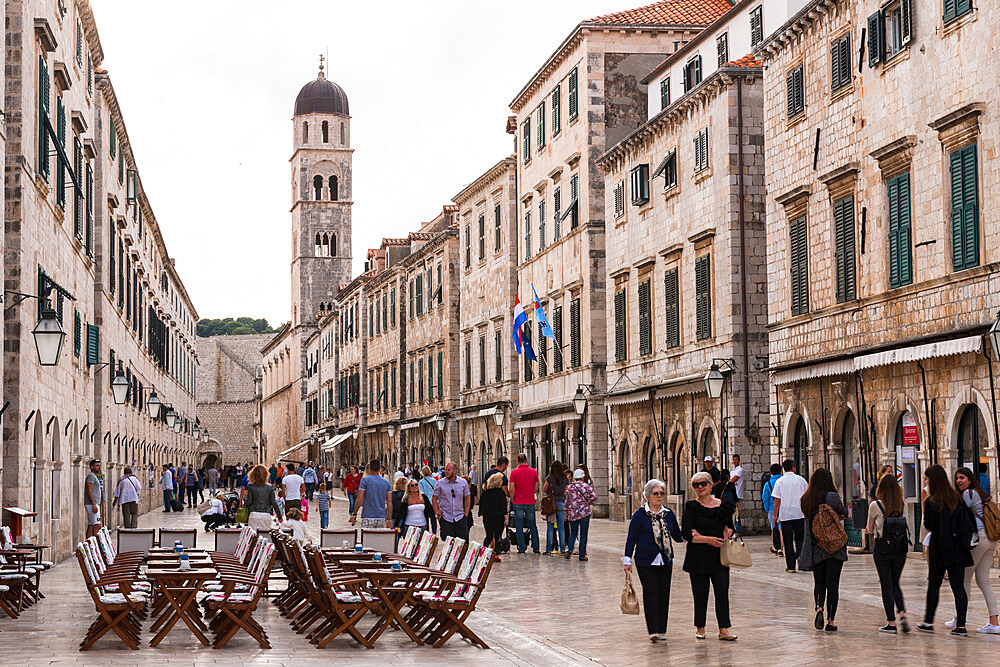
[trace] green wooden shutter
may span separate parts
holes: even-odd
[[[109,126],[109,153],[112,160],[116,157],[117,140],[116,131],[114,120],[111,120]]]
[[[696,319],[696,335],[698,340],[704,340],[712,337],[711,310],[711,290],[710,255],[706,254],[697,258],[695,262]]]
[[[523,162],[526,163],[530,161],[531,157],[531,145],[530,122],[530,116],[523,122],[522,129],[523,137],[522,142]]]
[[[439,351],[437,354],[437,368],[438,398],[443,398],[443,352]]]
[[[115,239],[116,227],[113,218],[109,217],[109,234],[110,240],[109,253],[109,294],[114,295],[116,287],[116,243]]]
[[[433,368],[434,356],[433,352],[428,352],[427,364],[428,372],[428,381],[427,386],[428,396],[428,400],[433,400],[434,396],[433,388],[434,386],[434,375]]]
[[[409,306],[409,319],[413,319],[414,315],[414,281],[412,278],[409,282],[408,300]]]
[[[910,212],[909,171],[890,180],[887,185],[889,222],[889,253],[890,287],[895,288],[912,283],[912,250]]]
[[[552,94],[552,108],[551,112],[552,116],[551,120],[552,128],[552,135],[555,136],[561,131],[561,87],[557,85]]]
[[[615,350],[615,362],[621,362],[626,359],[625,322],[625,300],[626,296],[624,290],[617,290],[614,295],[614,318]]]
[[[545,102],[544,100],[540,102],[537,112],[537,150],[543,148],[545,144],[545,125],[546,115]]]
[[[882,26],[883,24],[881,11],[877,11],[869,16],[867,20],[867,37],[868,63],[869,67],[873,67],[882,61],[883,49]]]
[[[98,326],[94,325],[87,325],[87,365],[95,365],[99,363],[100,337],[100,331]]]
[[[952,244],[953,268],[957,271],[979,265],[977,148],[975,143],[950,154],[951,197],[952,211]]]
[[[901,45],[908,45],[912,40],[912,5],[911,0],[901,0],[900,6],[901,16]]]
[[[49,147],[49,135],[46,120],[49,112],[50,96],[50,85],[48,67],[43,55],[39,57],[38,89],[39,93],[38,108],[38,171],[47,183],[50,172]]]
[[[854,241],[854,198],[852,194],[834,202],[835,245],[836,287],[836,295],[838,303],[853,300],[856,296],[855,242]]]
[[[650,279],[649,278],[638,284],[639,320],[639,355],[648,355],[652,353],[651,320]]]
[[[556,373],[563,371],[563,352],[562,348],[563,332],[563,310],[561,306],[553,308],[553,315],[551,325],[553,329],[554,336],[553,353],[553,372]]]
[[[416,277],[416,290],[415,299],[416,315],[420,317],[423,313],[423,275],[419,273]]]
[[[750,16],[751,40],[751,48],[755,47],[763,41],[762,9],[761,5],[752,10]]]
[[[73,208],[73,222],[74,236],[83,242],[84,232],[83,204],[85,198],[84,193],[79,187],[74,187]],[[79,138],[75,136],[73,146],[73,168],[78,184],[83,177],[83,162],[82,145]]]
[[[680,326],[679,313],[678,268],[673,268],[665,273],[664,278],[665,345],[668,349],[680,346],[679,324]]]
[[[66,198],[66,169],[68,166],[62,160],[61,153],[57,152],[56,159],[56,202],[60,209],[65,210]],[[65,153],[66,114],[62,96],[57,96],[56,133],[56,137],[59,146]]]
[[[524,354],[524,381],[531,381],[533,377],[531,362],[527,354]],[[531,328],[530,322],[522,327],[522,342],[527,343],[529,346],[531,343]]]
[[[572,299],[570,306],[570,346],[571,350],[570,355],[571,356],[570,363],[571,368],[578,368],[581,364],[580,318],[580,299]]]
[[[537,355],[539,368],[538,369],[538,375],[540,378],[547,376],[547,347],[548,349],[547,339],[543,334],[541,322],[537,323],[538,339],[537,337],[538,343]]]
[[[728,62],[728,33],[723,33],[717,37],[717,56],[718,66],[721,67],[725,66]]]
[[[495,382],[501,382],[503,377],[502,371],[503,369],[503,353],[502,332],[498,330],[495,333]]]
[[[525,247],[525,261],[531,258],[532,254],[531,237],[531,215],[530,211],[526,211],[524,217]]]
[[[86,229],[86,235],[85,242],[87,255],[93,258],[94,252],[94,209],[93,196],[94,184],[93,169],[89,161],[86,167],[86,200],[84,204],[85,209]]]
[[[74,348],[74,356],[79,357],[81,353],[82,337],[82,324],[80,315],[78,310],[74,309],[74,330],[73,334]]]
[[[574,68],[570,73],[568,82],[569,94],[569,116],[571,120],[576,118],[578,114],[578,69]]]
[[[792,316],[807,313],[809,309],[807,223],[807,217],[803,215],[790,222],[789,227],[790,249],[790,278],[791,312]]]
[[[481,335],[479,339],[479,386],[485,386],[486,382],[486,339],[484,335]]]

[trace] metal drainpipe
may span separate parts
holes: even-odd
[[[744,394],[744,435],[749,441],[750,437],[750,397],[749,374],[748,324],[747,265],[746,258],[744,186],[742,78],[737,75],[736,80],[737,112],[737,157],[738,215],[738,222],[740,230],[740,282],[742,306],[742,355]]]
[[[928,431],[928,447],[933,452],[936,448],[936,433],[933,429],[934,425],[931,419],[931,412],[929,406],[927,394],[926,374],[923,365],[919,359],[917,365],[921,372],[923,395],[926,419]]]

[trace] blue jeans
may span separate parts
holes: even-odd
[[[164,505],[165,511],[170,511],[171,509],[170,501],[171,501],[173,495],[171,490],[164,489],[162,493],[163,493]]]
[[[328,527],[329,517],[329,510],[319,510],[320,516],[321,529],[325,529]]]
[[[588,539],[590,516],[587,516],[581,519],[569,521],[569,533],[567,549],[567,553],[571,553],[579,533],[579,556],[581,559],[586,557],[586,551]]]
[[[316,483],[312,482],[308,482],[305,484],[306,488],[306,499],[310,501],[313,500],[313,496],[316,485]]]
[[[347,492],[346,494],[349,501],[349,514],[353,515],[355,508],[355,494],[352,492]]]
[[[546,541],[546,551],[559,551],[566,546],[566,541],[564,525],[565,514],[564,509],[564,502],[556,502],[555,504],[557,509],[554,522],[547,520]]]
[[[539,537],[535,517],[535,506],[532,504],[515,504],[513,507],[515,518],[515,528],[517,539],[519,553],[525,553],[527,546],[524,541],[523,530],[526,522],[530,532],[530,538],[532,550],[536,553],[539,553]]]

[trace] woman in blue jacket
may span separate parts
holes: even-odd
[[[630,572],[634,561],[642,587],[644,614],[650,641],[666,640],[666,631],[673,557],[672,540],[680,543],[683,539],[674,512],[662,506],[666,491],[664,482],[652,478],[644,486],[645,505],[634,513],[630,521],[625,548],[625,555],[622,560],[626,572]]]

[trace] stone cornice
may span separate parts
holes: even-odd
[[[794,38],[804,32],[811,25],[829,12],[841,0],[813,0],[792,17],[783,25],[775,31],[753,50],[754,54],[762,61],[769,59],[791,42]]]
[[[489,195],[488,188],[489,184],[508,171],[512,173],[516,167],[516,159],[514,155],[511,155],[498,162],[460,191],[452,197],[452,200],[461,207],[463,203],[473,199],[478,193],[484,192]]]
[[[974,102],[962,106],[928,123],[930,128],[939,132],[943,132],[956,125],[964,121],[978,117],[985,109],[985,104],[981,102]]]
[[[84,31],[84,34],[90,48],[92,61],[94,68],[103,62],[104,54],[90,3],[85,0],[75,0],[75,4],[77,8]]]

